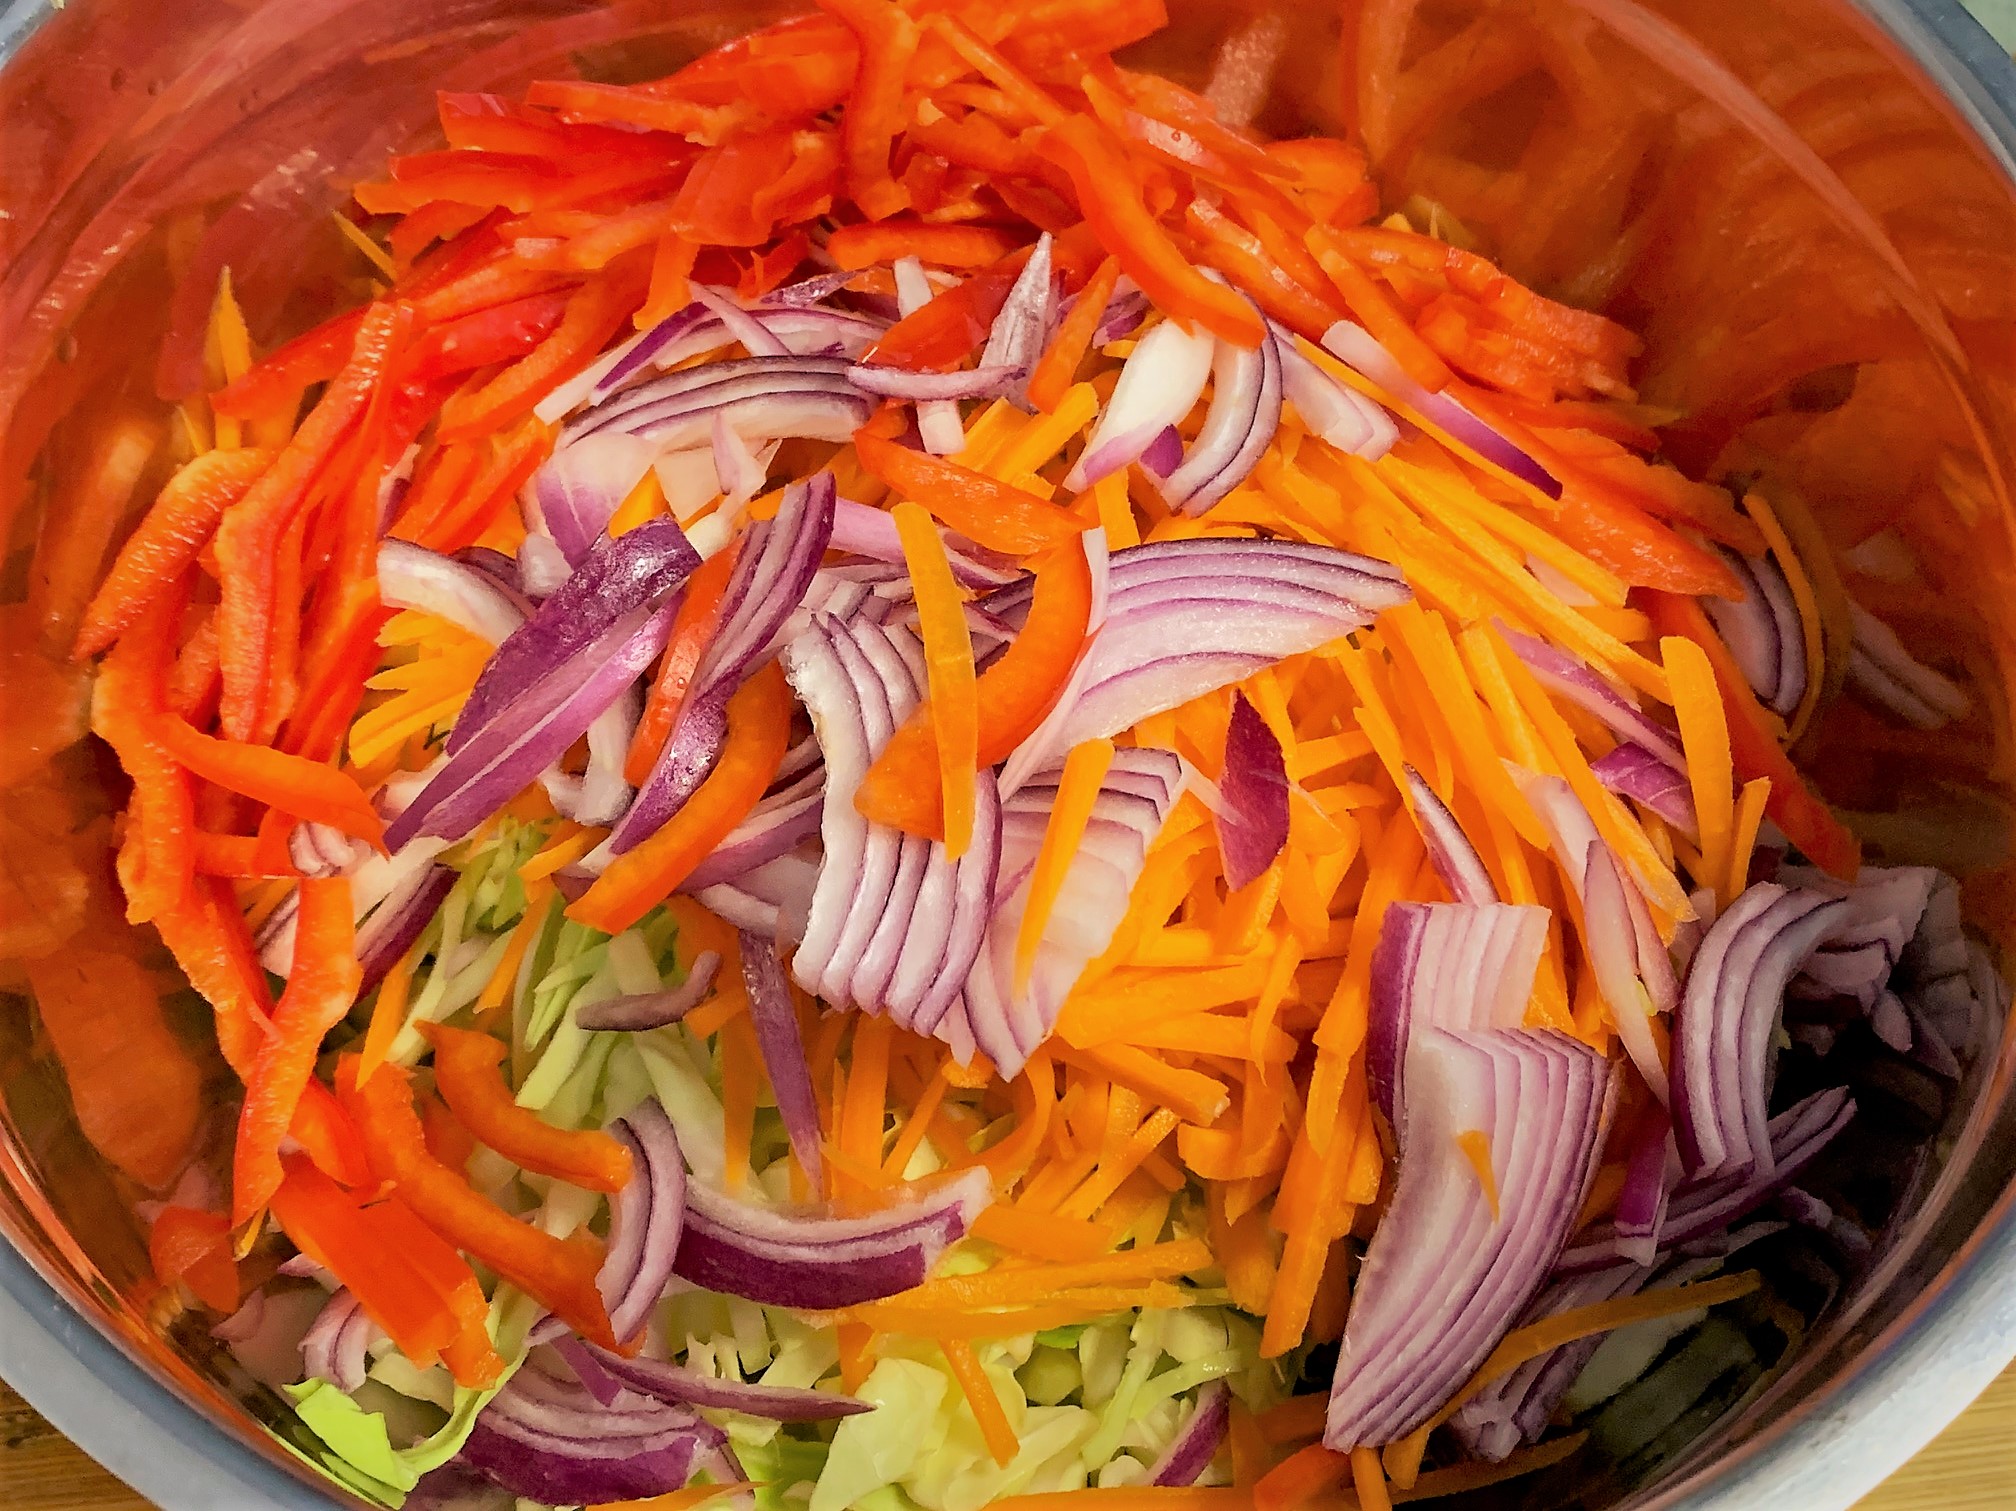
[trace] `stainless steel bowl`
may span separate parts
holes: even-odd
[[[323,217],[386,150],[426,136],[434,88],[503,87],[574,65],[615,78],[655,74],[769,16],[761,0],[696,5],[607,0],[12,0],[0,9],[0,606],[23,597],[36,532],[65,508],[67,478],[91,458],[91,417],[111,404],[152,405],[161,342],[229,260],[261,336],[281,336],[349,295]],[[1999,607],[2016,581],[2009,488],[2016,385],[2016,67],[1951,0],[1527,0],[1588,15],[1621,84],[1715,146],[1732,198],[1709,213],[1666,225],[1637,262],[1666,272],[1605,293],[1647,327],[1655,376],[1681,341],[1715,328],[1745,382],[1798,376],[1759,368],[1761,348],[1823,374],[1877,351],[1916,350],[1942,392],[1937,458],[1972,504],[1916,503],[1899,526],[1929,546],[1930,589],[1980,644],[1976,675],[1995,708],[1993,746],[1962,760],[1983,790],[2011,793],[2008,723],[2016,640]],[[34,950],[36,896],[6,891],[43,845],[62,848],[93,898],[109,897],[103,771],[80,745],[39,776],[0,791],[0,1277],[0,1371],[65,1433],[169,1511],[362,1505],[317,1466],[313,1440],[150,1281],[136,1186],[92,1151],[29,1002],[19,957]],[[2016,1352],[2016,1038],[1995,1030],[1868,1263],[1795,1350],[1627,1493],[1553,1478],[1523,1492],[1526,1505],[1844,1508],[1940,1431]],[[1337,14],[1294,11],[1293,94],[1269,107],[1280,129],[1337,126]],[[1176,24],[1146,60],[1179,73],[1201,67],[1235,7],[1175,2]],[[1799,215],[1766,224],[1741,198],[1759,170],[1797,180]],[[1972,917],[2006,955],[2016,943],[2015,889],[1986,887]],[[35,731],[57,717],[45,700],[0,688],[0,737]],[[1790,286],[1823,292],[1826,316],[1781,330]],[[169,1001],[171,1030],[207,1061],[200,1017]],[[1727,274],[1683,281],[1672,270],[1711,244]],[[1713,407],[1674,378],[1664,401]],[[1803,88],[1839,96],[1817,116]],[[1393,169],[1396,191],[1413,187],[1411,162]],[[1545,281],[1543,248],[1519,271]],[[1990,866],[2006,833],[1976,847]]]

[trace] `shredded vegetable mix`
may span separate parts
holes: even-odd
[[[1156,0],[998,7],[826,0],[645,84],[538,82],[525,97],[443,93],[444,149],[396,157],[340,224],[378,281],[369,305],[260,353],[223,281],[178,466],[62,626],[97,674],[90,719],[132,780],[118,847],[124,893],[209,1004],[243,1094],[228,1185],[162,1208],[151,1251],[160,1283],[221,1314],[220,1338],[300,1351],[289,1392],[350,1483],[388,1503],[473,1489],[535,1505],[1051,1506],[1386,1505],[1488,1484],[1593,1449],[1554,1428],[1606,1333],[1743,1302],[1756,1280],[1708,1279],[1855,1114],[1828,1063],[1776,1080],[1819,1002],[1890,1041],[1951,1031],[1925,982],[1969,979],[1951,881],[1923,868],[1868,865],[1791,748],[1849,677],[1906,717],[1969,718],[1970,695],[1840,596],[1840,566],[1788,508],[1676,470],[1632,388],[1633,333],[1519,284],[1428,206],[1385,212],[1354,143],[1268,140],[1233,106],[1113,59],[1164,23]],[[286,1261],[241,1304],[239,1259]]]

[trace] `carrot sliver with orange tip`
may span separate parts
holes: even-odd
[[[991,1381],[968,1340],[944,1339],[940,1346],[953,1376],[974,1416],[990,1454],[998,1465],[1005,1467],[1013,1462],[1020,1447],[1019,1439],[1008,1419]]]
[[[1313,1505],[1329,1492],[1339,1488],[1353,1476],[1351,1456],[1335,1452],[1318,1443],[1305,1447],[1290,1455],[1261,1477],[1251,1489],[1251,1504],[1255,1511],[1296,1511]]]
[[[414,974],[421,957],[423,942],[417,940],[381,979],[360,1052],[360,1076],[367,1079],[384,1063],[399,1032],[404,1027],[410,1002]]]
[[[1733,819],[1729,871],[1721,889],[1725,905],[1748,886],[1751,863],[1772,785],[1769,777],[1755,777],[1744,784],[1736,804]]]
[[[1723,702],[1713,670],[1703,649],[1685,636],[1668,636],[1660,642],[1661,657],[1668,673],[1699,829],[1699,847],[1705,875],[1723,892],[1719,902],[1726,908],[1730,899],[1726,892],[1735,819],[1732,751]]]
[[[773,661],[753,675],[728,701],[726,738],[713,769],[688,801],[658,832],[615,859],[589,890],[567,908],[569,917],[610,934],[620,933],[669,896],[693,870],[759,802],[781,766],[790,742],[792,699],[781,668]]]
[[[1390,1511],[1393,1503],[1377,1449],[1360,1445],[1352,1449],[1350,1459],[1352,1480],[1357,1494],[1360,1511]]]
[[[1034,368],[1026,390],[1028,401],[1045,414],[1055,411],[1074,381],[1078,369],[1088,352],[1119,277],[1119,262],[1109,255],[1099,266],[1062,322]]]
[[[433,1048],[436,1087],[449,1109],[474,1138],[523,1169],[563,1180],[590,1190],[617,1192],[628,1183],[633,1169],[629,1149],[600,1129],[571,1130],[558,1128],[518,1104],[501,1071],[509,1047],[490,1035],[424,1022],[419,1031]]]
[[[907,207],[910,195],[892,176],[890,159],[893,140],[908,121],[903,105],[906,72],[922,38],[918,23],[889,0],[818,0],[822,8],[842,21],[858,40],[860,60],[853,89],[841,111],[841,139],[850,192],[861,212],[871,220],[881,220]]]
[[[980,721],[972,647],[961,594],[939,535],[928,514],[919,504],[906,500],[897,504],[892,513],[914,589],[927,672],[930,718],[936,748],[946,857],[954,861],[963,856],[972,841],[976,799],[975,779]]]
[[[1014,960],[1014,989],[1017,994],[1026,991],[1050,917],[1097,803],[1115,748],[1107,738],[1082,742],[1067,754],[1030,881],[1025,906],[1018,927]]]

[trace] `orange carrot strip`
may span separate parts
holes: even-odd
[[[1045,413],[1054,412],[1075,379],[1078,368],[1087,354],[1119,275],[1118,261],[1109,255],[1088,282],[1035,367],[1026,389],[1029,402]]]
[[[980,721],[972,647],[961,595],[939,535],[928,513],[919,504],[905,499],[892,512],[914,590],[928,676],[929,706],[938,761],[946,857],[957,861],[972,841],[976,799],[975,779]]]
[[[662,752],[679,713],[698,661],[719,625],[723,607],[723,594],[737,554],[735,543],[702,563],[689,578],[625,763],[625,778],[632,786],[642,786]]]
[[[1705,881],[1722,889],[1730,875],[1730,849],[1734,826],[1733,766],[1729,733],[1723,702],[1705,650],[1684,636],[1668,636],[1660,642],[1661,655],[1668,672],[1696,811]],[[1732,896],[1725,893],[1720,901],[1726,908]]]
[[[1115,751],[1110,739],[1085,741],[1072,749],[1066,758],[1031,879],[1029,893],[1017,934],[1015,958],[1015,991],[1026,991],[1037,953],[1071,863],[1075,859]]]
[[[974,1352],[970,1341],[946,1339],[939,1343],[954,1376],[980,1428],[983,1439],[996,1463],[1004,1467],[1012,1463],[1020,1447],[1019,1440],[1003,1409],[992,1383]]]

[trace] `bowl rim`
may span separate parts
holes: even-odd
[[[1837,1377],[1753,1438],[1669,1484],[1635,1495],[1626,1506],[1645,1511],[1736,1511],[1771,1503],[1824,1510],[1851,1506],[1947,1427],[2016,1356],[2016,1182],[2011,1182],[1937,1279]],[[91,1457],[165,1511],[314,1511],[369,1506],[270,1433],[257,1443],[201,1409],[68,1293],[70,1288],[17,1244],[0,1220],[0,1373],[43,1416]],[[2010,182],[2016,186],[2016,62],[1957,0],[1847,0],[1925,72]],[[0,68],[61,8],[64,0],[0,0]]]

